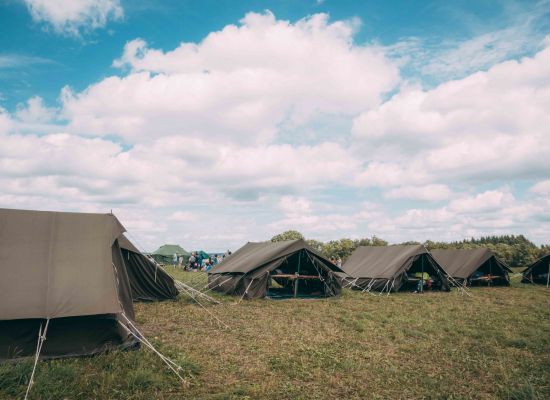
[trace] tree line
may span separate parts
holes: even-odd
[[[424,243],[412,241],[400,243],[401,244],[423,244],[428,250],[439,249],[471,249],[481,247],[486,247],[495,253],[497,257],[511,267],[525,267],[544,255],[550,253],[550,245],[545,245],[537,246],[523,235],[502,235],[500,236],[490,236],[466,239],[461,241],[447,242],[440,242],[428,240]],[[303,239],[316,250],[328,258],[340,259],[344,262],[358,246],[387,246],[388,242],[375,236],[369,238],[355,239],[346,238],[324,242],[312,239],[306,239],[300,232],[293,230],[289,230],[274,236],[271,240],[274,242],[286,240]]]

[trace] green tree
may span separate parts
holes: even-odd
[[[271,238],[271,242],[278,242],[282,241],[291,240],[304,239],[304,237],[300,232],[293,230],[289,230],[274,236]]]

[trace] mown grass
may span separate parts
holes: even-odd
[[[35,399],[267,399],[387,399],[545,399],[550,397],[550,291],[542,287],[522,285],[516,282],[512,288],[479,288],[471,290],[471,297],[454,292],[417,295],[404,293],[387,296],[372,295],[346,290],[341,297],[324,300],[259,300],[239,302],[239,298],[219,296],[223,304],[207,308],[231,328],[222,328],[204,309],[183,297],[171,302],[136,304],[137,324],[151,341],[183,367],[186,383],[180,383],[149,350],[113,353],[90,358],[62,360],[40,363],[31,397]],[[30,362],[0,365],[0,398],[13,399],[22,397],[30,374]],[[205,279],[202,275],[172,270],[172,274],[185,281]]]

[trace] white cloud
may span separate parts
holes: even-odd
[[[44,103],[42,98],[36,96],[29,99],[26,104],[19,104],[17,108],[16,114],[16,118],[25,123],[46,123],[50,122],[55,119],[56,114],[56,110],[52,108],[47,107]]]
[[[189,222],[196,221],[198,217],[196,214],[186,211],[177,211],[170,215],[168,219],[168,222],[174,221],[179,222]]]
[[[44,22],[52,26],[55,32],[65,34],[74,35],[78,36],[82,30],[86,31],[104,27],[109,20],[120,20],[123,16],[123,10],[119,0],[72,0],[68,1],[62,0],[24,0],[34,21],[39,22]]]
[[[540,195],[550,195],[550,180],[544,180],[537,183],[530,188],[529,191],[535,194]]]
[[[406,199],[430,201],[436,201],[447,200],[452,196],[452,192],[447,185],[437,184],[428,184],[430,185],[418,186],[403,186],[389,190],[384,193],[385,197],[392,199]]]
[[[486,72],[479,72],[463,79],[445,83],[431,90],[425,91],[419,88],[406,88],[378,108],[364,112],[354,120],[353,131],[357,153],[367,154],[369,161],[361,182],[373,181],[380,185],[407,185],[412,181],[416,183],[443,183],[473,181],[489,181],[503,179],[543,178],[550,169],[548,130],[550,123],[550,71],[547,67],[550,63],[550,48],[546,48],[532,57],[516,61],[509,61],[496,65]]]
[[[408,75],[430,82],[439,82],[462,78],[477,71],[486,70],[498,63],[538,51],[544,47],[544,37],[548,31],[548,16],[550,12],[550,3],[546,0],[535,1],[527,7],[520,2],[507,2],[502,5],[503,11],[498,20],[498,26],[493,26],[485,20],[469,21],[466,27],[472,33],[467,37],[441,40],[440,36],[435,36],[431,39],[423,39],[416,37],[403,38],[397,43],[387,46],[386,50],[389,55],[400,63]]]
[[[322,13],[293,23],[277,20],[269,13],[248,15],[237,25],[230,25],[197,43],[183,43],[171,51],[150,48],[144,40],[129,41],[116,65],[122,69],[121,75],[103,79],[81,92],[63,89],[61,109],[52,109],[36,96],[10,114],[0,108],[0,206],[102,212],[113,210],[148,251],[165,242],[179,242],[185,247],[224,250],[251,240],[264,240],[285,229],[299,229],[308,237],[325,240],[376,235],[394,241],[435,239],[448,240],[494,233],[524,233],[539,241],[546,241],[550,231],[543,222],[550,220],[547,182],[550,166],[548,134],[550,101],[550,47],[526,59],[501,63],[488,70],[426,90],[400,82],[398,67],[376,46],[354,44],[355,21],[331,21]],[[521,197],[513,190],[515,181],[525,180],[534,186]],[[402,84],[397,94],[383,103],[384,94]],[[315,132],[330,126],[330,139]],[[67,126],[57,125],[66,118]]]
[[[170,135],[208,138],[217,142],[267,143],[275,139],[279,125],[302,126],[319,115],[351,116],[380,104],[383,94],[391,90],[399,83],[398,68],[386,59],[382,50],[375,46],[353,44],[353,34],[356,24],[352,21],[329,22],[327,14],[317,14],[293,23],[277,20],[269,11],[263,14],[249,13],[241,21],[240,25],[229,25],[220,31],[211,33],[199,43],[181,43],[176,49],[166,52],[148,47],[145,41],[137,39],[127,44],[121,58],[114,62],[115,66],[130,68],[129,75],[122,77],[110,77],[89,87],[82,94],[65,89],[63,97],[65,116],[71,121],[70,128],[75,131],[96,135],[116,134],[132,142]]]

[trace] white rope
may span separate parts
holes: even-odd
[[[211,291],[227,282],[233,278],[231,277],[229,278],[217,285],[203,292],[200,292],[204,294],[205,294],[209,292],[210,291]]]
[[[35,358],[33,367],[24,399],[27,400],[29,394],[32,386],[33,386],[35,373],[39,358],[43,345],[46,339],[46,334],[48,329],[50,318],[46,319],[46,324],[42,332],[42,322],[40,325],[37,344],[37,349],[35,354]]]
[[[210,296],[207,295],[198,290],[191,287],[180,281],[176,280],[174,280],[176,288],[180,291],[184,292],[188,295],[194,299],[196,295],[197,296],[202,298],[215,304],[220,304],[220,302]]]
[[[199,290],[203,290],[207,288],[212,284],[216,282],[218,280],[223,276],[222,274],[218,274],[218,275],[215,279],[210,282],[209,282],[204,286]]]
[[[254,279],[251,279],[250,283],[249,284],[245,290],[245,291],[237,304],[241,304],[240,303],[246,295],[247,294],[250,287],[254,281]]]
[[[307,253],[308,257],[312,263],[317,272],[320,279],[324,284],[327,289],[331,292],[333,297],[335,294],[334,292],[328,285],[325,281],[320,272],[320,271],[316,265],[315,262],[310,255],[306,250],[306,255]]]
[[[224,326],[225,328],[230,329],[231,329],[229,326],[220,319],[212,312],[201,303],[198,299],[194,298],[192,299],[198,304],[209,314],[220,324]]]
[[[370,282],[367,285],[362,291],[363,292],[367,291],[365,292],[369,293],[372,287],[377,279],[375,278],[371,278]]]
[[[181,367],[165,356],[156,349],[137,328],[125,314],[121,312],[121,315],[125,318],[127,323],[139,334],[139,336],[135,334],[132,330],[125,326],[119,321],[118,322],[123,326],[139,341],[144,344],[156,354],[157,354],[162,361],[175,373],[182,382],[185,382],[185,380],[178,371],[184,370]]]
[[[386,283],[382,289],[382,290],[379,294],[379,296],[383,294],[386,288],[389,284],[390,280],[388,279]]]
[[[387,296],[389,296],[394,287],[395,281],[395,276],[392,281],[392,285],[391,286],[388,290]]]
[[[343,287],[343,288],[360,287],[356,285],[356,281],[357,282],[359,278],[356,278],[351,280],[344,286]]]
[[[205,274],[207,277],[208,273],[200,271],[201,272],[191,272],[193,275],[193,277],[188,280],[187,283],[189,285],[195,287],[196,284],[202,285],[202,284]]]

